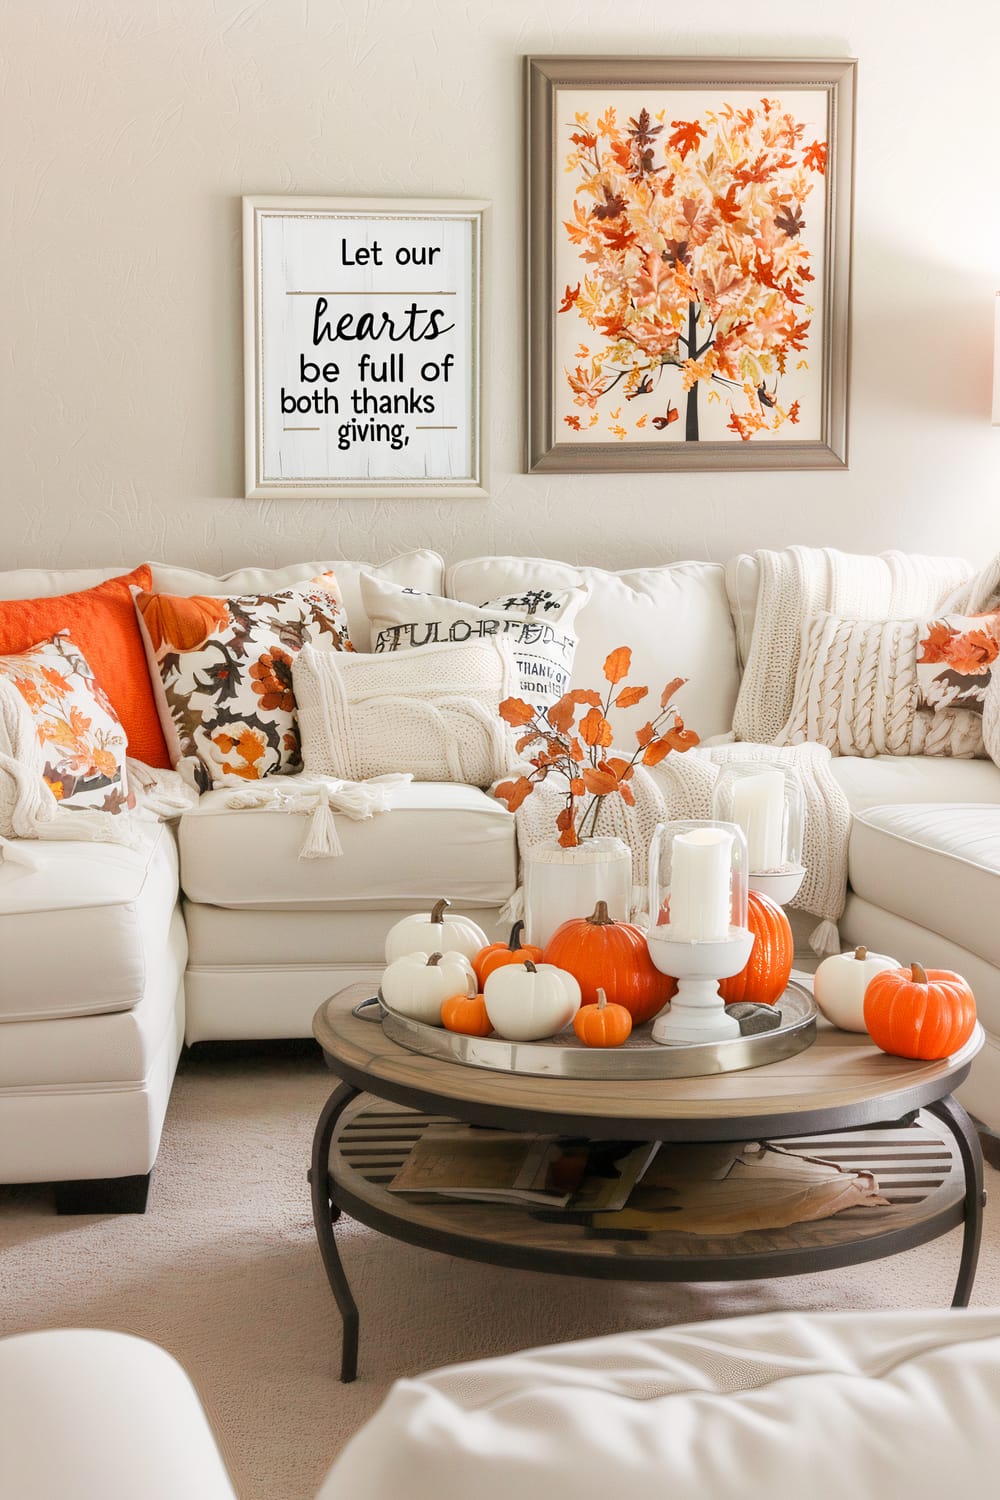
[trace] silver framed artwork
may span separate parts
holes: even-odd
[[[847,464],[853,153],[856,63],[849,59],[788,60],[672,58],[527,57],[526,64],[527,354],[527,467],[533,473],[842,468]]]
[[[486,495],[483,408],[483,253],[488,204],[479,200],[402,200],[248,196],[243,199],[246,492],[248,498],[475,497]]]

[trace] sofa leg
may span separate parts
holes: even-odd
[[[106,1214],[142,1214],[146,1209],[151,1173],[114,1178],[65,1181],[54,1184],[56,1212],[60,1215]]]

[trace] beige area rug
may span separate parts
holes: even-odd
[[[314,1121],[333,1083],[318,1057],[306,1051],[224,1056],[203,1047],[184,1062],[175,1087],[146,1216],[57,1219],[44,1188],[0,1188],[0,1334],[54,1326],[117,1328],[155,1340],[176,1355],[198,1385],[242,1500],[308,1500],[341,1445],[375,1409],[393,1379],[446,1363],[607,1332],[784,1308],[822,1309],[941,1306],[950,1303],[959,1252],[959,1230],[919,1250],[869,1265],[779,1281],[675,1286],[621,1285],[480,1266],[392,1242],[344,1220],[344,1260],[361,1309],[360,1377],[352,1387],[338,1383],[340,1324],[315,1245],[305,1176]],[[1000,1305],[1000,1190],[987,1209],[987,1229],[974,1298],[975,1305]]]

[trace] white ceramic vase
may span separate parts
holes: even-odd
[[[528,849],[523,859],[525,937],[527,942],[544,947],[558,927],[565,921],[591,915],[599,899],[607,903],[609,915],[616,920],[629,920],[631,912],[632,861],[630,848],[621,840],[613,837],[598,837],[585,840],[575,848],[563,849],[554,841]]]

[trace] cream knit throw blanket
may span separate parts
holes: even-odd
[[[596,830],[599,835],[619,837],[631,847],[633,858],[633,908],[643,914],[647,905],[647,854],[656,823],[677,819],[710,817],[712,792],[721,767],[731,761],[758,760],[796,767],[802,780],[806,811],[803,860],[807,871],[800,891],[791,904],[822,919],[810,937],[811,945],[819,955],[840,951],[836,924],[845,906],[850,810],[845,796],[831,774],[829,749],[811,743],[783,748],[742,743],[700,747],[684,753],[672,754],[651,771],[638,766],[632,783],[637,805],[629,809],[619,796],[608,796],[602,804]],[[515,813],[519,852],[553,839],[556,815],[564,803],[564,793],[557,777],[541,783]],[[520,887],[503,912],[514,920],[523,911],[523,893]]]
[[[759,583],[752,641],[734,712],[734,732],[740,740],[773,743],[789,718],[800,648],[800,629],[804,619],[820,611],[863,620],[924,618],[935,612],[975,612],[975,602],[996,594],[1000,576],[1000,558],[974,579],[972,566],[962,559],[913,555],[893,550],[874,557],[848,554],[831,549],[793,547],[781,552],[758,551]]]

